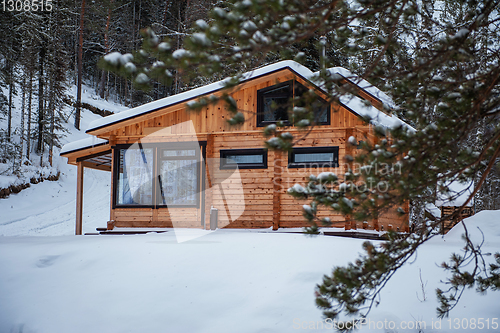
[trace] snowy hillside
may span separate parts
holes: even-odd
[[[16,194],[12,194],[6,199],[0,199],[0,235],[10,236],[17,235],[73,235],[75,226],[76,167],[67,165],[67,159],[59,156],[59,149],[55,147],[53,168],[44,169],[53,174],[60,172],[60,177],[58,181],[47,181],[34,185]],[[92,232],[97,227],[103,227],[109,219],[109,195],[110,173],[86,168],[85,172],[84,221],[83,232]],[[67,131],[61,140],[62,144],[89,137],[85,132],[90,122],[102,117],[82,108],[81,125],[81,131],[76,130],[73,125],[73,117],[69,117],[69,121],[65,125]],[[103,100],[96,96],[93,89],[83,85],[82,92],[82,101],[102,109],[117,112],[128,109],[121,105]],[[32,167],[33,172],[24,174],[19,178],[12,175],[0,175],[0,188],[14,184],[28,182],[33,173],[39,172],[37,167]],[[14,129],[20,125],[20,117],[21,101],[19,95],[14,100],[15,107],[12,125]],[[69,115],[74,109],[66,105],[64,112]],[[68,91],[69,96],[75,92],[75,86]],[[0,125],[5,127],[5,120]],[[48,160],[46,155],[43,160]]]
[[[329,236],[307,237],[303,235],[224,230],[214,232],[188,242],[177,243],[174,233],[119,236],[0,237],[0,332],[48,333],[69,332],[77,333],[100,332],[218,332],[288,332],[309,330],[327,332],[328,323],[322,322],[320,311],[314,306],[314,287],[334,265],[342,265],[356,258],[363,241]],[[374,309],[360,332],[472,332],[463,325],[482,320],[484,327],[479,332],[498,332],[500,309],[497,292],[483,295],[467,290],[449,318],[437,321],[435,311],[437,304],[434,291],[444,276],[438,265],[461,247],[459,226],[444,237],[438,237],[421,247],[414,261],[400,270],[382,292],[379,306]],[[500,211],[484,211],[467,220],[468,228],[478,237],[480,228],[487,238],[483,248],[485,253],[500,250]],[[48,213],[31,217],[34,221],[48,218]],[[415,329],[416,325],[425,326],[422,330]]]

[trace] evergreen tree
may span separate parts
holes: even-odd
[[[48,100],[46,114],[47,121],[45,122],[44,133],[44,142],[49,148],[49,162],[52,166],[53,148],[61,146],[59,141],[64,132],[65,117],[62,113],[62,107],[64,102],[66,89],[68,54],[64,46],[64,35],[70,33],[64,28],[63,22],[70,22],[70,17],[66,11],[59,8],[60,4],[55,4],[55,9],[49,15],[48,19],[49,21],[47,34],[50,41],[47,46],[46,69],[47,94]]]
[[[81,105],[81,96],[83,73],[83,39],[84,30],[85,4],[85,0],[82,0],[81,3],[80,18],[80,22],[78,38],[77,66],[77,96],[76,101],[75,122],[74,124],[76,129],[80,129]]]
[[[68,4],[72,2],[67,0],[54,3],[52,11],[39,12],[31,11],[23,11],[16,13],[6,12],[6,20],[0,24],[0,28],[8,38],[2,39],[1,44],[0,57],[5,59],[0,82],[10,91],[7,101],[9,117],[6,128],[6,138],[15,145],[16,154],[12,154],[14,169],[18,170],[25,156],[29,160],[32,146],[40,157],[40,164],[44,163],[42,157],[46,143],[51,149],[54,143],[58,146],[58,138],[57,132],[63,118],[59,115],[52,116],[54,108],[60,108],[65,89],[66,79],[67,46],[64,38],[72,34],[73,27],[67,24],[71,21],[72,12]],[[21,88],[21,106],[19,110],[14,109],[13,100],[16,86]],[[13,128],[9,119],[15,115],[22,120],[18,128]],[[36,126],[31,125],[36,120]],[[37,143],[32,145],[34,139]],[[49,149],[49,155],[53,152]]]
[[[0,23],[0,30],[4,36],[0,42],[0,46],[2,50],[2,62],[0,65],[1,76],[3,85],[7,88],[7,113],[6,115],[7,119],[6,140],[10,141],[13,133],[12,126],[12,115],[14,111],[13,98],[16,93],[15,85],[17,80],[15,70],[18,52],[18,46],[17,33],[11,30],[15,23],[16,17],[11,13],[6,13],[5,17],[2,17],[2,23]]]

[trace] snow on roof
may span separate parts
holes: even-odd
[[[327,69],[331,75],[339,75],[345,79],[346,79],[353,83],[366,92],[379,100],[386,106],[392,108],[396,108],[396,106],[392,99],[385,93],[367,81],[356,75],[344,68],[340,67],[335,67]]]
[[[108,140],[101,139],[93,136],[87,138],[71,142],[64,145],[61,150],[60,155],[61,155],[76,151],[97,146],[103,145],[108,143]]]
[[[344,95],[339,97],[339,101],[346,107],[356,114],[362,117],[368,117],[372,120],[370,122],[374,125],[379,125],[388,128],[395,128],[399,126],[405,126],[412,130],[413,128],[398,118],[394,115],[389,115],[382,112],[370,104],[368,104],[360,98],[356,96],[350,95]]]
[[[181,93],[154,101],[125,111],[92,121],[89,125],[87,132],[91,132],[100,128],[126,120],[131,119],[156,110],[188,101],[201,96],[213,93],[224,88],[224,84],[231,78],[226,79]],[[381,111],[371,106],[368,106],[356,97],[347,96],[341,98],[341,103],[345,104],[351,111],[361,116],[369,116],[373,119],[373,123],[389,128],[402,124],[411,127],[396,117],[387,115]],[[278,62],[243,74],[242,82],[257,78],[287,68],[307,80],[313,80],[318,75],[307,68],[296,62],[289,60]],[[380,100],[389,107],[395,107],[389,96],[373,86],[367,81],[353,75],[349,70],[339,67],[329,69],[332,74],[338,74],[354,83],[359,85],[362,89]]]

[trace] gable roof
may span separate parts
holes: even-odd
[[[86,132],[89,133],[96,130],[150,113],[174,105],[184,103],[190,100],[222,90],[230,77],[223,80],[151,102],[128,110],[92,121],[89,126]],[[368,104],[356,96],[340,96],[340,103],[353,113],[361,117],[370,117],[373,124],[390,128],[401,125],[411,127],[393,115],[388,115],[374,107]],[[309,82],[321,90],[321,84],[317,84],[317,74],[305,67],[294,61],[289,60],[285,60],[248,72],[244,73],[241,83],[267,75],[281,70],[288,69],[300,77]],[[346,69],[339,67],[328,69],[332,74],[339,75],[354,83],[360,88],[390,107],[395,105],[388,96],[366,81],[354,75]]]

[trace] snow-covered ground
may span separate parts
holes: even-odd
[[[330,331],[322,320],[320,311],[314,306],[314,287],[334,265],[342,265],[356,258],[363,240],[327,236],[307,237],[300,234],[219,230],[187,242],[177,243],[174,232],[129,236],[94,236],[0,237],[0,332],[259,332]],[[382,292],[379,306],[372,311],[362,332],[420,332],[415,329],[404,330],[399,327],[415,327],[417,321],[427,325],[421,332],[470,332],[475,330],[463,328],[481,320],[484,327],[479,332],[497,332],[500,313],[499,293],[490,292],[482,296],[468,289],[448,319],[441,320],[441,329],[437,328],[435,309],[437,304],[434,292],[436,287],[446,287],[439,281],[445,277],[438,265],[462,246],[460,226],[444,237],[438,237],[421,247],[416,258],[397,273]],[[480,228],[487,237],[483,249],[486,253],[500,250],[500,211],[484,211],[466,220],[477,241],[481,239]],[[10,231],[17,226],[29,235],[33,231],[25,226],[28,222],[46,224],[43,220],[57,220],[58,211],[46,212],[11,224]],[[68,223],[43,229],[45,234],[72,233],[69,214]],[[57,190],[57,185],[46,189],[49,195]],[[88,221],[99,217],[91,215]]]
[[[75,234],[76,198],[76,168],[72,166],[63,166],[59,181],[47,181],[34,185],[16,194],[11,194],[8,199],[0,199],[0,235],[7,236],[47,236],[70,235]],[[84,219],[83,232],[95,232],[95,227],[105,227],[109,217],[110,184],[111,180],[109,172],[86,169],[84,176]]]

